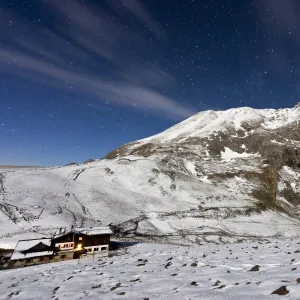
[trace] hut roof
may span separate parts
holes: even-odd
[[[105,235],[107,234],[112,235],[113,233],[109,227],[87,227],[85,228],[74,228],[74,232],[79,233],[81,233],[87,235]]]
[[[15,260],[24,259],[43,256],[49,255],[53,255],[54,251],[51,247],[51,239],[32,239],[28,240],[20,240],[17,244],[15,249],[11,257],[11,260]]]

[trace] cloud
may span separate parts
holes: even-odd
[[[166,35],[164,31],[161,26],[159,26],[156,20],[152,18],[152,17],[147,10],[146,10],[141,1],[133,0],[108,0],[108,2],[110,6],[118,15],[122,16],[125,12],[127,10],[130,12],[142,23],[152,32],[154,32],[157,36],[161,38],[166,39]]]
[[[298,81],[298,86],[300,84],[297,72],[295,62],[300,60],[300,37],[299,33],[300,17],[300,2],[296,0],[254,0],[255,7],[261,27],[265,36],[265,46],[267,50],[263,56],[263,61],[272,72],[281,77],[281,80],[289,84],[292,82]]]
[[[299,32],[296,28],[300,25],[299,21],[300,13],[300,3],[295,0],[255,0],[255,6],[259,20],[266,35],[267,41],[266,41],[270,47],[270,48],[275,47],[283,52],[289,45],[286,43],[293,43],[299,47],[300,37]]]
[[[293,29],[297,22],[296,2],[293,0],[258,0],[258,8],[262,11],[264,10],[265,17],[265,21],[268,21],[268,23],[273,25],[277,25],[277,28],[287,33]],[[270,21],[270,20],[274,19],[274,22]],[[266,12],[269,16],[267,18]],[[267,26],[268,27],[267,23],[265,23]]]
[[[32,23],[11,11],[7,10],[0,11],[0,25],[3,30],[2,40],[4,41],[0,47],[0,67],[9,74],[19,76],[48,85],[54,88],[70,91],[72,86],[74,91],[89,95],[97,100],[109,101],[118,105],[124,105],[177,119],[189,116],[195,112],[162,93],[166,89],[171,89],[176,83],[176,79],[168,73],[164,65],[151,57],[159,57],[159,50],[165,41],[165,33],[143,5],[139,1],[128,0],[120,2],[125,6],[118,9],[116,1],[111,0],[99,7],[89,6],[76,1],[70,1],[63,4],[57,0],[51,0],[44,9],[51,10],[52,26],[45,27],[43,22]],[[139,20],[150,34],[142,36],[135,26],[131,26],[127,24],[126,14],[121,14],[125,11]],[[156,36],[157,43],[153,49],[149,50],[151,36]]]

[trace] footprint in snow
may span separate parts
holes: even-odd
[[[221,282],[222,281],[217,280],[213,286],[218,286]]]
[[[111,291],[112,291],[120,287],[121,285],[121,283],[117,283],[115,286],[111,287]]]
[[[196,267],[198,264],[198,262],[196,261],[191,264],[192,267]]]
[[[103,285],[101,284],[97,285],[95,285],[90,288],[95,289],[102,287],[101,286]]]
[[[249,271],[253,271],[251,272],[255,271],[259,271],[260,267],[259,265],[255,265],[254,267],[249,270]]]

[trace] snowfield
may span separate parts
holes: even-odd
[[[4,168],[0,170],[0,247],[13,247],[18,239],[48,237],[62,227],[78,227],[105,226],[112,223],[121,235],[152,236],[147,241],[170,240],[184,240],[185,244],[205,242],[208,235],[221,243],[228,238],[275,237],[300,237],[300,231],[300,128],[300,104],[291,109],[270,109],[260,110],[247,107],[232,109],[225,111],[207,111],[201,112],[153,137],[123,145],[110,153],[103,159],[71,164],[63,167],[43,168],[26,168],[22,169]]]
[[[75,260],[0,272],[0,299],[178,299],[241,300],[275,299],[282,298],[300,300],[300,155],[300,104],[293,109],[263,110],[240,108],[214,112],[210,111],[202,112],[174,126],[158,135],[122,146],[108,154],[105,159],[51,168],[26,168],[22,169],[4,168],[0,170],[0,248],[13,248],[19,239],[49,237],[61,227],[80,227],[105,226],[112,223],[116,236],[129,238],[137,244],[130,246],[126,255],[109,258],[86,258],[79,263]]]
[[[241,300],[276,299],[300,299],[300,239],[297,240],[266,240],[249,243],[227,244],[221,245],[207,244],[203,246],[192,246],[188,247],[169,245],[147,244],[138,244],[128,247],[128,253],[123,255],[109,258],[83,258],[80,263],[76,260],[5,271],[0,272],[0,299],[110,299],[128,299],[132,300],[159,299]],[[286,296],[270,295],[279,288],[286,294]]]
[[[219,162],[210,162],[209,167],[203,164],[207,169],[200,174],[192,164],[188,164],[186,175],[179,177],[174,181],[162,169],[155,157],[147,158],[132,156],[113,160],[101,160],[87,164],[45,169],[27,169],[7,170],[2,172],[4,192],[0,193],[0,248],[14,247],[18,239],[46,237],[50,236],[61,227],[79,227],[100,226],[112,223],[116,224],[136,218],[140,218],[136,232],[140,234],[165,235],[176,234],[190,242],[195,241],[195,236],[215,232],[219,235],[235,235],[243,237],[248,236],[262,236],[267,237],[281,235],[288,237],[298,236],[300,231],[300,220],[293,219],[284,214],[273,211],[268,211],[245,216],[234,212],[245,211],[257,201],[247,194],[255,185],[238,177],[212,181],[208,177],[209,173],[219,168]],[[232,164],[241,169],[256,170],[250,163],[244,162],[238,166],[233,159]],[[285,173],[290,178],[295,174],[287,169],[282,171],[282,179]],[[232,167],[230,161],[221,167],[224,172]]]

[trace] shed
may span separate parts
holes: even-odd
[[[51,239],[45,239],[40,239],[20,240],[17,244],[13,253],[10,259],[16,267],[21,266],[36,264],[47,262],[55,255],[55,249],[51,245]]]

